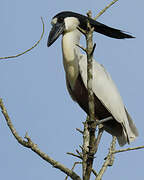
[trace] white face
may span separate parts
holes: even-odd
[[[64,19],[65,25],[65,31],[68,32],[76,30],[80,23],[78,19],[74,17],[68,17]]]
[[[65,28],[64,32],[68,32],[76,30],[80,23],[78,19],[74,17],[67,17],[65,18],[64,19]],[[52,26],[58,23],[59,23],[58,20],[57,16],[56,18],[53,18],[51,22],[51,24]]]
[[[51,25],[55,25],[57,22],[57,18],[54,18],[53,20],[52,18]]]

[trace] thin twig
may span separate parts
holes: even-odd
[[[0,60],[6,59],[15,58],[27,53],[28,52],[30,51],[38,45],[43,37],[44,33],[44,22],[42,17],[41,16],[42,26],[43,24],[43,29],[40,39],[30,48],[23,52],[16,55],[4,57],[0,57]]]
[[[115,144],[115,137],[113,137],[110,147],[108,154],[104,163],[96,178],[95,180],[101,180],[103,175],[110,163],[111,159],[112,152],[114,148]]]
[[[135,150],[144,149],[144,146],[140,146],[131,148],[124,149],[116,150],[112,152],[114,154],[124,152]]]
[[[119,0],[114,0],[109,4],[102,10],[98,13],[94,19],[95,20],[99,18],[103,13],[115,3]]]
[[[82,134],[83,134],[83,131],[78,128],[75,129]]]
[[[83,158],[83,154],[76,149],[77,154]]]
[[[73,171],[76,165],[78,164],[82,164],[82,162],[75,162],[71,170]],[[65,179],[66,180],[67,180],[69,176],[67,175]]]
[[[93,174],[97,177],[98,174],[97,173],[93,168],[92,170]]]
[[[73,171],[66,167],[62,164],[57,161],[56,161],[49,156],[45,153],[41,151],[38,147],[31,139],[26,132],[25,139],[26,137],[27,141],[24,141],[22,137],[20,137],[16,131],[16,130],[13,125],[10,118],[4,105],[2,99],[0,99],[0,107],[7,123],[7,124],[11,131],[14,136],[19,143],[25,147],[29,148],[39,156],[47,162],[51,164],[54,167],[60,170],[69,176],[74,180],[81,180],[80,176],[79,176]]]
[[[85,48],[78,44],[75,45],[77,46],[85,52],[86,52],[86,49]]]
[[[113,151],[111,152],[115,151],[116,145],[116,137],[114,136],[113,135],[112,145],[111,149]],[[115,159],[114,154],[112,152],[110,159],[108,166],[112,166],[114,162],[114,157]]]
[[[81,33],[85,35],[86,33],[86,31],[78,26],[77,28]]]
[[[83,159],[82,156],[80,156],[70,152],[67,152],[67,154],[78,158]]]
[[[73,153],[68,152],[68,153],[66,154],[71,155],[78,158],[83,159],[83,156],[82,158],[81,153],[79,156]],[[97,176],[97,174],[95,170],[93,168],[92,171],[95,176]],[[79,153],[78,152],[78,154],[79,154]],[[82,163],[82,162],[81,161],[81,163]]]
[[[79,146],[83,152],[84,149],[80,144]]]
[[[105,118],[97,122],[97,125],[99,125],[103,123],[113,119],[113,117],[111,116],[106,118]]]
[[[98,134],[96,139],[95,146],[95,154],[97,152],[100,141],[104,130],[103,128],[99,128]]]

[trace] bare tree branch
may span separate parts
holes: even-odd
[[[77,154],[81,157],[83,157],[83,156],[82,152],[80,152],[76,149]]]
[[[85,52],[86,52],[86,49],[85,48],[78,44],[75,45],[77,46]]]
[[[116,150],[115,149],[116,138],[114,136],[111,143],[109,151],[104,163],[98,174],[96,172],[93,168],[93,166],[94,156],[98,149],[99,144],[103,133],[103,128],[99,128],[97,139],[95,136],[95,131],[97,126],[102,123],[110,119],[112,117],[108,117],[108,118],[103,120],[99,123],[98,119],[96,118],[95,118],[94,95],[92,89],[93,70],[92,63],[93,55],[96,45],[95,43],[93,46],[93,34],[94,28],[91,27],[89,22],[87,22],[87,31],[84,30],[79,27],[78,26],[79,31],[85,35],[87,44],[86,48],[76,44],[76,45],[84,51],[87,55],[87,81],[88,97],[89,113],[89,117],[87,117],[87,119],[84,123],[84,131],[77,129],[82,135],[83,133],[83,146],[80,146],[82,153],[77,150],[76,149],[77,154],[71,153],[68,152],[67,154],[78,158],[82,160],[82,162],[75,162],[72,168],[73,169],[70,169],[66,167],[62,164],[56,161],[49,156],[45,153],[41,151],[38,147],[31,139],[28,135],[27,132],[24,138],[20,137],[13,125],[5,107],[2,101],[2,99],[0,99],[0,107],[4,116],[8,126],[16,139],[22,146],[29,148],[39,156],[43,159],[49,163],[54,167],[60,170],[66,174],[67,175],[65,179],[66,180],[70,177],[74,180],[81,180],[80,176],[73,171],[76,165],[82,163],[83,173],[83,180],[89,180],[92,171],[95,176],[96,176],[96,180],[101,180],[102,177],[106,170],[108,166],[112,166],[114,161],[114,154],[127,151],[140,149],[144,148],[144,146],[139,146],[139,147]],[[4,57],[0,57],[0,60],[4,59],[15,58],[20,56],[26,53],[36,47],[40,42],[43,37],[44,33],[44,23],[42,18],[41,18],[43,26],[43,30],[40,39],[29,49],[19,54],[12,56]],[[108,5],[94,18],[95,20],[100,16],[110,7],[116,2],[119,0],[114,0]],[[90,10],[87,14],[89,16],[88,17],[92,18],[92,14]]]
[[[125,152],[135,150],[144,149],[144,146],[139,146],[137,147],[130,148],[124,149],[116,150],[112,152],[114,154],[122,152]]]
[[[98,174],[97,173],[93,168],[92,170],[93,174],[97,177]]]
[[[95,146],[95,154],[97,152],[100,141],[104,130],[102,126],[101,128],[99,128],[98,134],[96,139]]]
[[[79,156],[73,153],[68,152],[68,153],[66,154],[71,155],[78,158],[83,159],[82,154],[81,156],[79,152],[78,151]],[[93,168],[92,170],[93,174],[97,177],[97,174],[95,170]],[[81,163],[82,163],[82,162],[81,161]]]
[[[16,55],[4,57],[0,57],[0,60],[6,59],[15,58],[25,54],[30,51],[38,45],[43,37],[44,33],[44,22],[42,17],[41,16],[42,26],[43,24],[43,29],[40,39],[30,48],[23,52]]]
[[[111,159],[112,155],[111,157],[113,149],[115,148],[115,145],[116,141],[114,136],[110,146],[109,152],[103,165],[97,176],[95,180],[101,180],[103,175],[110,163]]]
[[[84,35],[86,34],[86,31],[83,29],[79,27],[76,28]]]
[[[11,121],[11,120],[3,103],[2,99],[0,99],[0,107],[7,123],[7,124],[11,131],[14,136],[19,143],[25,147],[29,148],[39,156],[47,162],[51,164],[54,167],[60,170],[66,174],[72,178],[70,179],[77,180],[81,180],[80,176],[77,175],[74,171],[69,169],[69,168],[66,167],[62,164],[57,161],[56,161],[49,156],[45,153],[41,151],[38,147],[31,139],[26,132],[25,139],[28,141],[23,140],[23,138],[19,136]]]
[[[99,18],[103,13],[115,3],[119,0],[114,0],[109,4],[102,10],[98,13],[94,19],[95,20]]]
[[[79,155],[73,154],[75,153],[67,152],[67,154],[78,158],[83,159],[83,157]]]
[[[73,171],[76,165],[78,164],[82,164],[82,162],[75,162],[71,170]],[[67,180],[69,176],[67,175],[65,179],[66,180]]]
[[[115,151],[116,145],[116,138],[117,137],[113,136],[113,142],[112,140],[113,145],[112,143],[112,149],[111,147],[112,152]],[[114,162],[114,158],[115,158],[113,153],[112,153],[110,158],[108,166],[112,166]]]
[[[87,163],[88,154],[89,148],[88,149],[89,145],[89,135],[88,126],[87,119],[85,123],[84,122],[84,126],[83,141],[83,150],[82,148],[83,156],[83,165],[82,163],[83,167],[82,165],[83,169],[83,180],[84,178],[86,173]]]
[[[78,128],[75,129],[82,134],[83,134],[83,131]]]
[[[89,22],[87,22],[87,31],[85,32],[86,42],[87,46],[86,44],[87,63],[87,81],[88,97],[89,115],[84,125],[84,135],[87,134],[86,136],[82,136],[84,137],[83,146],[83,179],[85,180],[89,180],[91,175],[94,157],[95,151],[95,143],[96,141],[95,136],[96,124],[98,120],[95,117],[95,109],[94,100],[94,96],[92,88],[93,72],[92,61],[93,63],[93,55],[96,45],[96,43],[93,47],[93,34],[94,28],[91,27]],[[92,18],[92,14],[90,10],[87,14],[88,16],[88,17]]]

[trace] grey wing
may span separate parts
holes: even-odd
[[[123,129],[123,133],[126,140],[124,140],[130,142],[134,140],[138,134],[135,126],[131,118],[125,109],[125,107],[122,100],[120,95],[114,83],[109,74],[110,73],[107,73],[104,67],[94,60],[93,61],[93,91],[94,93],[99,99],[103,104],[116,120],[116,121],[122,125]],[[87,88],[87,59],[85,55],[83,55],[83,56],[79,62],[79,66],[81,75],[84,83]],[[121,145],[123,145],[127,142],[121,142],[120,141]]]

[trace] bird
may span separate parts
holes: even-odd
[[[89,115],[88,99],[87,80],[87,58],[86,54],[82,54],[78,45],[80,45],[80,39],[82,35],[79,29],[87,30],[87,22],[89,22],[94,31],[101,34],[112,38],[119,39],[134,38],[133,36],[128,34],[121,30],[116,29],[103,24],[91,18],[81,14],[70,11],[64,11],[57,14],[52,18],[51,23],[52,27],[49,34],[47,44],[48,48],[55,42],[60,35],[62,35],[62,47],[63,63],[65,72],[67,89],[72,99],[79,104],[80,107]],[[104,130],[113,136],[117,136],[116,137],[120,146],[123,146],[128,143],[129,144],[137,138],[138,132],[136,127],[124,104],[117,88],[110,75],[103,66],[94,59],[92,60],[93,70],[92,90],[94,94],[95,116],[99,121],[99,122],[106,118],[113,117],[107,121],[102,123]]]

